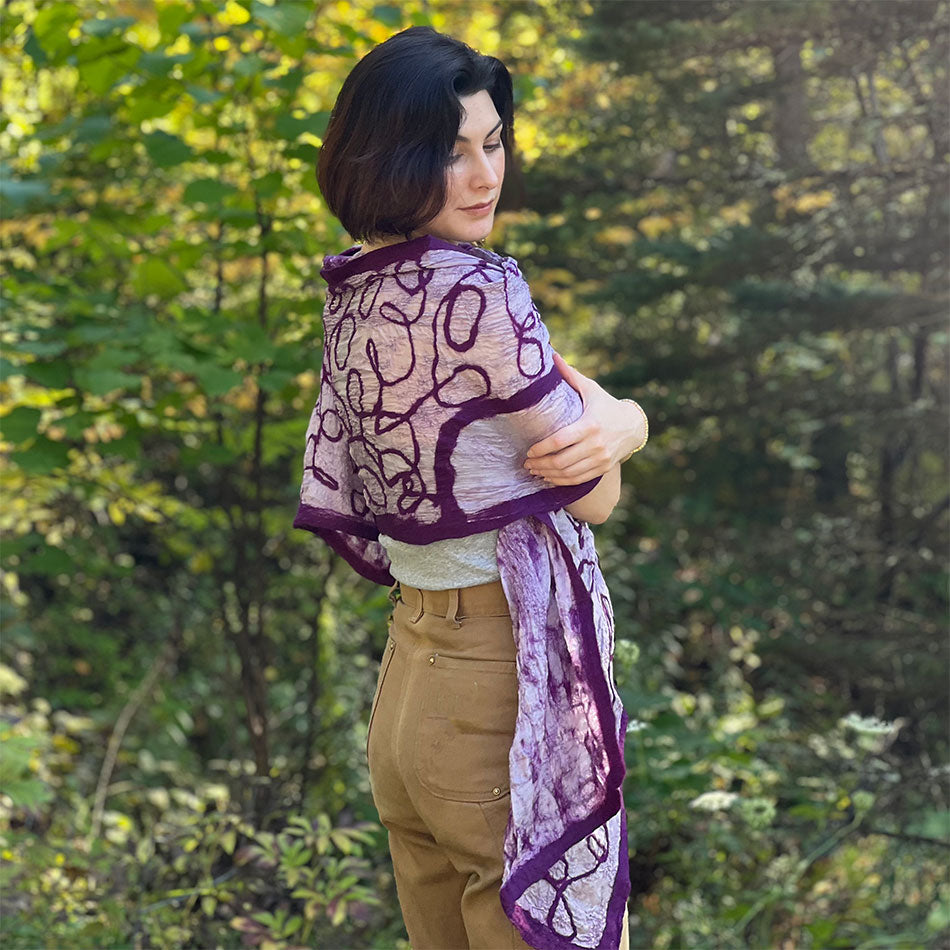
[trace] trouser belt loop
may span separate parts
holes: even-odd
[[[457,617],[459,602],[459,588],[452,588],[448,590],[449,600],[445,618],[452,621],[454,627],[459,628],[461,624]]]
[[[424,613],[425,601],[423,593],[421,589],[415,588],[415,595],[418,596],[418,603],[415,610],[414,615],[410,618],[409,622],[414,624],[417,623]]]

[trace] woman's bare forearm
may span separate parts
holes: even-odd
[[[609,517],[619,500],[621,485],[621,466],[618,462],[602,476],[597,485],[588,493],[564,508],[576,519],[591,523],[598,524],[605,522]]]

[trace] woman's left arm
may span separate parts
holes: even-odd
[[[555,362],[564,379],[581,395],[584,408],[580,418],[530,447],[525,468],[555,485],[579,484],[589,479],[606,473],[644,443],[647,435],[646,417],[634,406],[612,396],[598,384],[570,366],[555,352]]]

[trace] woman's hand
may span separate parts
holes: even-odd
[[[564,379],[580,394],[584,408],[581,418],[528,448],[525,468],[555,485],[579,484],[609,471],[643,441],[645,433],[642,417],[634,407],[613,397],[597,383],[568,365],[556,351],[553,358]]]

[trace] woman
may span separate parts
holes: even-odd
[[[339,92],[320,155],[317,178],[328,207],[362,244],[326,258],[321,274],[328,282],[321,391],[308,428],[300,506],[294,524],[320,535],[362,575],[389,586],[393,612],[370,715],[366,750],[374,801],[388,833],[399,901],[412,948],[628,947],[626,901],[630,889],[621,787],[626,716],[612,682],[613,616],[587,522],[604,522],[619,498],[620,462],[646,443],[646,417],[636,404],[615,399],[556,356],[515,261],[474,245],[490,234],[513,132],[512,82],[504,64],[428,27],[413,27],[391,37],[358,62]]]

